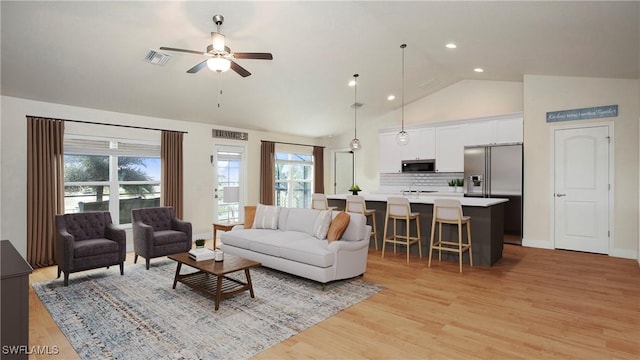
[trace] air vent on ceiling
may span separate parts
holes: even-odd
[[[171,56],[167,54],[161,53],[155,50],[151,49],[150,50],[145,57],[145,61],[149,63],[162,66],[166,64],[169,60]]]

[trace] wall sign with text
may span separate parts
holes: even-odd
[[[587,108],[558,111],[548,112],[546,114],[546,122],[552,122],[567,121],[589,119],[599,118],[618,117],[618,105],[609,105],[607,106],[603,106]]]

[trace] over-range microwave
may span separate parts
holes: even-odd
[[[435,172],[436,168],[435,167],[435,159],[425,159],[421,160],[402,160],[402,173],[414,173],[431,172]]]

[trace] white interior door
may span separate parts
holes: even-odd
[[[214,222],[236,222],[243,219],[244,193],[245,149],[243,146],[222,145],[215,145],[214,158]]]
[[[555,130],[554,178],[555,242],[555,248],[608,254],[609,248],[609,126],[595,126],[589,127]]]

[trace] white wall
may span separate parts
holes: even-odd
[[[523,111],[522,95],[523,87],[522,82],[464,80],[443,89],[431,95],[405,105],[405,125],[441,122],[519,112]],[[398,109],[379,118],[359,118],[357,132],[363,148],[356,155],[356,179],[361,188],[365,191],[377,190],[379,186],[379,159],[378,130],[400,126],[402,110]],[[353,129],[351,131],[331,139],[332,149],[341,149],[348,148],[348,144],[353,136]],[[373,100],[361,99],[365,103]]]
[[[639,137],[639,95],[638,80],[585,78],[525,75],[524,80],[524,234],[523,245],[553,248],[552,233],[549,214],[553,211],[553,202],[551,184],[551,153],[550,124],[546,123],[546,112],[615,104],[619,105],[619,115],[615,118],[574,121],[570,124],[585,124],[609,120],[614,122],[614,137],[613,141],[614,161],[614,207],[615,217],[612,226],[614,241],[614,248],[609,250],[611,255],[637,259],[639,243],[638,239],[639,157],[638,141]]]
[[[184,137],[184,219],[192,222],[194,236],[198,234],[210,234],[212,230],[213,207],[212,203],[214,170],[210,163],[210,157],[213,153],[214,141],[212,134],[212,128],[246,131],[249,133],[249,141],[235,141],[215,139],[215,143],[247,145],[247,204],[256,204],[259,199],[259,180],[260,140],[266,140],[317,145],[324,145],[316,139],[222,127],[214,124],[205,124],[111,112],[2,96],[1,100],[1,164],[0,194],[2,195],[0,209],[1,239],[10,239],[21,255],[26,256],[26,115],[130,125],[188,132]],[[106,126],[86,125],[70,122],[65,125],[66,131],[77,133],[91,133],[97,131],[102,135],[126,138],[159,138],[160,132]],[[129,248],[132,248],[132,238],[129,231],[128,236]],[[330,173],[325,177],[330,180]],[[324,157],[329,157],[328,151]]]

